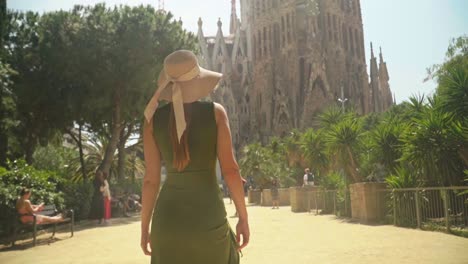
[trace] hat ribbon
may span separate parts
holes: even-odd
[[[145,108],[144,115],[149,124],[159,104],[158,101],[161,94],[163,90],[167,88],[169,83],[172,83],[172,98],[174,113],[175,113],[176,127],[178,139],[179,142],[186,128],[186,122],[184,113],[183,102],[182,90],[180,86],[180,82],[189,81],[197,77],[200,73],[200,69],[198,65],[197,65],[188,72],[176,78],[171,78],[163,68],[166,79],[156,90],[153,96]]]

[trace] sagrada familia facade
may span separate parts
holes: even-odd
[[[222,32],[222,22],[218,20],[218,31],[216,36],[205,36],[203,32],[203,20],[199,20],[198,38],[200,47],[199,61],[205,68],[224,73],[224,77],[218,89],[212,96],[214,100],[224,105],[230,118],[234,146],[236,150],[247,143],[255,141],[265,142],[272,136],[284,136],[295,127],[301,129],[314,126],[316,115],[329,105],[338,104],[338,100],[346,100],[346,107],[351,107],[361,114],[386,111],[394,102],[389,84],[389,75],[381,50],[378,64],[371,43],[370,76],[367,71],[360,0],[240,0],[240,19],[237,14],[235,0],[231,0],[232,10],[228,35]]]

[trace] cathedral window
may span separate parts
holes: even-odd
[[[290,34],[291,29],[290,24],[290,16],[288,12],[286,21],[287,23],[287,41],[289,45],[291,37]]]
[[[267,39],[267,31],[265,26],[263,29],[263,50],[264,48],[263,54],[266,56],[268,56],[268,52],[267,47],[268,46]]]

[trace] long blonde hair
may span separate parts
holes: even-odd
[[[170,138],[173,150],[173,168],[177,169],[177,171],[181,171],[186,168],[190,161],[190,157],[188,137],[188,133],[190,128],[191,110],[191,104],[184,105],[184,110],[186,121],[187,126],[181,138],[180,143],[178,140],[177,135],[175,115],[172,103],[171,108],[169,122],[169,130]]]

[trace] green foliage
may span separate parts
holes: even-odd
[[[75,219],[80,220],[87,219],[90,211],[91,205],[91,201],[93,196],[94,188],[92,182],[87,182],[71,183],[71,182],[63,187],[63,191],[65,199],[65,205],[67,209],[73,209],[75,214]]]
[[[402,154],[402,136],[405,132],[406,127],[402,123],[389,120],[386,120],[374,128],[370,133],[370,154],[372,157],[371,161],[374,163],[379,163],[386,167],[390,173],[392,172],[398,164],[398,160]]]
[[[59,209],[63,208],[64,202],[63,194],[59,190],[60,186],[63,182],[55,173],[47,171],[38,170],[26,164],[25,160],[20,160],[6,163],[9,169],[7,169],[0,167],[0,233],[8,233],[11,228],[11,219],[15,216],[16,212],[15,207],[21,188],[26,187],[32,189],[31,203],[36,204],[43,202],[46,204],[53,204]]]
[[[403,188],[410,188],[419,187],[418,176],[415,172],[414,168],[410,167],[397,167],[394,173],[389,176],[386,180],[386,182],[390,187],[394,189]]]
[[[345,186],[344,177],[341,173],[337,172],[332,172],[328,174],[323,176],[316,176],[318,182],[320,186],[328,190],[340,190],[344,188]]]
[[[343,113],[341,109],[335,106],[331,106],[333,107],[328,108],[322,113],[318,116],[319,123],[322,128],[327,129],[339,123],[344,119],[348,117],[345,113]]]
[[[268,188],[274,177],[278,179],[282,187],[287,187],[291,186],[295,183],[296,171],[295,169],[288,166],[285,154],[284,149],[280,140],[276,139],[271,144],[266,147],[264,147],[257,143],[251,144],[245,147],[244,146],[243,155],[239,162],[241,170],[241,174],[245,177],[252,176],[257,187],[261,189]]]
[[[356,118],[345,118],[337,124],[331,126],[327,131],[325,138],[329,153],[331,159],[335,160],[334,168],[343,168],[346,172],[346,176],[349,177],[352,182],[359,182],[363,179],[359,173],[359,152],[360,154],[363,146],[362,141],[363,133],[361,121]]]
[[[58,145],[53,144],[49,144],[44,147],[38,147],[35,151],[33,157],[34,162],[32,166],[39,170],[46,170],[53,171],[59,175],[64,179],[69,178],[70,171],[69,166],[70,161],[76,158],[78,154],[75,150]]]
[[[427,184],[436,186],[440,185],[444,186],[461,184],[461,173],[463,170],[462,162],[458,153],[460,146],[460,142],[463,142],[464,130],[460,123],[453,120],[453,116],[447,113],[441,113],[433,109],[429,109],[422,114],[419,118],[414,119],[411,130],[403,136],[402,140],[404,145],[402,160],[407,162],[416,168],[423,176]]]
[[[452,113],[456,119],[461,121],[468,125],[468,62],[466,65],[462,65],[458,64],[452,65],[444,74],[440,76],[439,80],[439,84],[438,88],[437,93],[440,97],[441,102],[440,106],[440,110]]]
[[[327,148],[326,143],[324,139],[324,134],[323,130],[308,129],[302,136],[300,142],[301,151],[303,155],[313,172],[316,176],[324,174],[328,171],[329,167],[329,161],[327,153]]]
[[[34,203],[43,202],[47,204],[54,204],[59,208],[63,208],[64,199],[62,194],[58,191],[61,184],[63,184],[63,180],[58,177],[54,172],[38,170],[31,166],[26,164],[24,159],[8,163],[10,170],[3,169],[3,173],[0,174],[1,182],[12,192],[7,195],[0,198],[0,204],[9,206],[13,208],[20,191],[24,187],[32,189],[33,194],[30,200]]]

